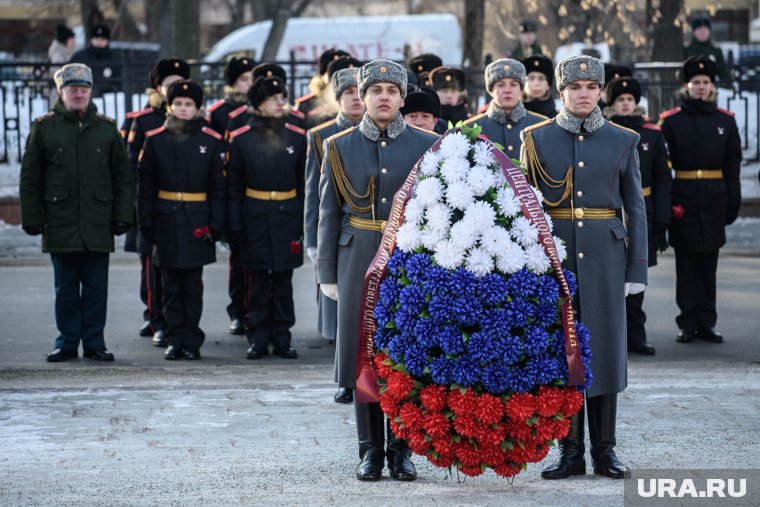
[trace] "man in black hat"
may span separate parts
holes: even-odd
[[[523,20],[518,26],[518,44],[514,47],[510,53],[511,58],[518,60],[522,60],[530,56],[543,54],[543,50],[537,41],[537,23],[532,20]]]
[[[225,66],[224,73],[225,83],[224,90],[225,96],[207,107],[205,111],[205,120],[207,125],[221,135],[225,135],[230,112],[246,104],[247,100],[247,93],[253,81],[253,71],[255,63],[252,59],[244,57],[240,58],[232,57]]]
[[[676,301],[681,313],[675,318],[679,329],[677,342],[687,343],[699,338],[715,343],[721,343],[724,339],[715,329],[717,319],[716,306],[716,278],[719,250],[726,243],[725,227],[736,220],[741,204],[740,169],[742,155],[740,139],[733,113],[717,107],[715,81],[718,70],[715,62],[708,57],[700,56],[686,59],[681,71],[682,85],[680,106],[660,114],[660,122],[669,150],[675,176],[672,187],[672,215],[669,231],[669,244],[674,248],[676,264]]]
[[[429,84],[436,92],[440,101],[440,119],[443,120],[443,130],[438,133],[443,133],[448,127],[449,121],[454,125],[471,117],[465,101],[465,76],[464,72],[461,68],[440,66],[429,72],[428,79]]]
[[[549,118],[555,117],[557,113],[555,101],[551,94],[551,88],[554,78],[554,68],[552,60],[542,55],[534,55],[524,59],[522,62],[526,70],[526,79],[525,86],[523,90],[522,99],[526,110],[537,113]]]
[[[307,128],[313,127],[331,119],[337,111],[331,111],[325,106],[324,97],[325,88],[329,85],[329,78],[327,70],[328,65],[335,59],[352,56],[345,51],[338,49],[330,48],[322,53],[319,58],[317,64],[317,73],[310,81],[309,86],[310,92],[294,100],[294,109],[305,115]]]
[[[75,52],[76,41],[74,32],[63,24],[56,25],[56,35],[48,50],[48,57],[51,64],[63,64],[68,63]]]
[[[89,34],[89,43],[87,47],[75,53],[71,58],[70,62],[83,63],[92,69],[96,84],[92,92],[93,97],[97,97],[107,93],[116,91],[121,87],[122,61],[110,48],[110,28],[105,23],[98,23],[90,27]]]
[[[404,101],[404,105],[400,108],[400,112],[403,117],[405,122],[409,125],[440,134],[441,132],[434,132],[439,122],[440,101],[436,92],[430,88],[426,87],[416,87],[409,90]]]
[[[670,202],[672,178],[666,143],[660,127],[649,122],[645,117],[645,111],[639,104],[641,97],[641,89],[637,80],[629,76],[624,76],[607,83],[606,92],[610,106],[602,112],[611,121],[635,131],[640,137],[637,147],[641,177],[642,190],[646,206],[648,241],[648,267],[657,265],[657,251],[664,252],[668,247],[666,233],[670,220],[671,206]],[[645,326],[646,316],[643,310],[644,291],[637,294],[630,294],[626,299],[627,343],[629,352],[646,355],[653,355],[656,349],[647,342]]]
[[[605,83],[609,83],[614,80],[623,77],[630,77],[633,75],[631,69],[628,67],[611,63],[604,63],[604,67]],[[601,110],[607,107],[606,86],[602,91],[600,100],[598,104]]]
[[[719,47],[715,46],[711,40],[711,21],[709,17],[703,16],[696,16],[691,20],[692,38],[688,45],[684,47],[683,55],[685,60],[691,57],[702,55],[716,63],[717,69],[717,73],[721,86],[728,86],[730,83],[730,70],[726,64],[722,51]]]
[[[409,68],[417,75],[420,86],[428,84],[429,73],[434,69],[443,65],[442,59],[437,55],[430,53],[425,53],[414,57],[409,62]]]

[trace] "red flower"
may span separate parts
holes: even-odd
[[[561,439],[567,436],[570,428],[570,418],[566,418],[561,420],[556,418],[553,422],[554,428],[554,437],[557,439]]]
[[[449,434],[450,424],[445,415],[441,413],[429,413],[424,416],[423,427],[427,434],[433,437],[443,437]]]
[[[436,385],[430,385],[421,389],[420,394],[420,401],[425,408],[433,412],[441,412],[446,408],[447,394],[447,390],[444,386]]]
[[[455,452],[454,448],[452,444],[450,434],[441,438],[434,438],[431,442],[433,449],[440,455],[454,456]]]
[[[423,415],[420,409],[412,403],[406,403],[401,408],[399,414],[405,426],[411,430],[415,430],[419,428],[423,421]]]
[[[540,422],[538,426],[534,426],[535,431],[536,433],[535,437],[537,441],[541,442],[550,440],[554,440],[555,427],[551,419],[544,418],[540,418]]]
[[[502,452],[499,446],[489,446],[481,447],[480,450],[482,462],[489,466],[493,468],[500,465],[504,462],[506,458],[506,454]]]
[[[383,363],[389,357],[382,352],[377,352],[374,357],[373,360],[376,374],[379,379],[387,379],[391,371],[391,366]]]
[[[407,441],[411,450],[416,453],[422,455],[426,454],[429,448],[429,443],[425,441],[425,435],[420,431],[415,431],[410,433]]]
[[[450,391],[448,397],[448,406],[458,415],[463,415],[472,416],[477,407],[477,401],[471,388],[467,388],[462,394],[461,389],[457,388]]]
[[[399,415],[400,407],[395,399],[390,396],[385,395],[385,393],[380,396],[380,406],[382,411],[392,420]]]
[[[482,393],[478,398],[478,403],[476,409],[476,417],[485,424],[494,424],[500,421],[503,415],[503,409],[501,400],[499,397],[486,393]]]
[[[473,477],[481,475],[483,472],[483,470],[479,464],[471,466],[461,466],[457,469],[463,474],[467,476]]]
[[[511,421],[507,426],[507,433],[517,440],[527,440],[533,437],[533,429],[524,422]]]
[[[501,465],[494,467],[494,472],[499,476],[507,478],[512,477],[522,471],[522,467],[513,463],[508,462]]]
[[[454,444],[455,454],[458,460],[466,467],[470,467],[479,466],[480,462],[480,458],[478,450],[471,444],[463,440]],[[461,465],[458,469],[462,470]]]
[[[391,428],[395,436],[402,439],[407,439],[410,432],[409,428],[404,425],[400,422],[396,421],[394,417],[393,419],[389,419]]]
[[[387,385],[388,389],[386,393],[395,399],[400,400],[407,397],[409,393],[414,387],[413,379],[408,375],[399,371],[393,370],[388,376]]]
[[[683,218],[685,211],[683,206],[681,205],[673,205],[672,208],[672,214],[673,218],[679,219]]]
[[[302,245],[300,240],[292,240],[290,243],[290,252],[293,254],[300,254],[302,251]]]
[[[580,410],[583,406],[583,396],[576,388],[566,388],[564,391],[564,401],[562,409],[562,412],[565,417],[570,417]]]
[[[549,417],[553,416],[562,409],[564,398],[564,390],[559,388],[553,388],[545,385],[540,387],[539,393],[536,397],[536,410],[538,414],[545,417]]]
[[[453,420],[453,425],[457,433],[466,437],[475,437],[477,433],[479,423],[477,423],[473,417],[469,416],[461,415],[456,415]]]
[[[507,416],[514,421],[524,422],[528,418],[532,417],[535,411],[536,405],[534,396],[527,393],[523,394],[517,393],[512,395],[506,403],[505,410]]]
[[[210,234],[209,227],[207,226],[202,226],[204,227],[196,228],[194,232],[194,236],[199,239],[202,239],[206,236]]]
[[[439,454],[439,458],[435,458],[432,454],[428,454],[428,460],[436,466],[443,468],[447,468],[453,465],[455,459],[453,455],[445,455]]]
[[[490,426],[484,426],[486,425],[478,427],[475,437],[479,444],[485,446],[498,446],[506,437],[506,431],[505,427],[499,426],[495,429]]]

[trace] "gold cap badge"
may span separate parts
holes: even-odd
[[[539,61],[537,60],[534,61],[534,66],[537,67],[539,66]]]
[[[704,67],[704,63],[700,62],[699,65],[698,65],[700,69],[703,69]]]
[[[188,90],[188,86],[187,84],[183,84],[183,90]]]
[[[177,68],[181,67],[180,66],[180,63],[176,61],[174,63],[174,67]]]
[[[386,73],[388,69],[387,68],[386,66],[380,66],[379,68],[379,72],[382,73]]]
[[[628,82],[627,81],[623,81],[622,84],[623,87],[627,87],[628,86]]]
[[[272,71],[270,70],[269,69],[266,73],[267,77],[271,77],[272,75]]]
[[[445,78],[446,81],[450,81],[452,80],[452,76],[450,75],[446,75]]]
[[[585,62],[581,62],[579,68],[580,66],[580,70],[585,71],[588,69],[588,64]]]
[[[503,67],[504,70],[506,71],[510,71],[510,66],[507,64],[506,63]]]

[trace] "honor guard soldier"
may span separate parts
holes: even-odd
[[[345,68],[334,73],[330,82],[340,109],[336,118],[309,130],[307,137],[308,150],[307,154],[305,188],[304,241],[309,259],[317,266],[317,227],[319,215],[319,186],[324,155],[322,142],[333,135],[358,124],[365,112],[364,104],[358,94],[357,81],[358,68]],[[318,304],[318,332],[334,343],[337,339],[337,303],[319,291],[317,296]],[[340,386],[334,398],[337,403],[352,403],[354,390]],[[337,373],[338,366],[336,361],[335,374],[335,382],[339,381]]]
[[[215,242],[221,238],[225,222],[225,179],[223,171],[224,145],[221,134],[203,125],[202,109],[203,89],[194,81],[182,80],[173,83],[168,90],[169,115],[162,127],[148,132],[138,167],[138,206],[139,226],[142,233],[155,247],[153,262],[159,267],[162,280],[162,306],[165,324],[165,339],[169,342],[164,357],[168,360],[183,358],[190,360],[200,359],[200,349],[205,336],[199,325],[203,306],[203,266],[216,261]]]
[[[625,309],[625,296],[643,291],[647,280],[647,239],[645,202],[642,193],[637,150],[639,135],[630,130],[606,121],[597,105],[604,81],[603,64],[591,56],[574,56],[560,62],[555,71],[556,85],[564,104],[556,117],[528,128],[524,131],[523,160],[530,182],[543,193],[546,212],[553,218],[555,234],[565,243],[568,257],[562,265],[576,274],[578,287],[574,304],[579,320],[587,326],[590,336],[592,383],[586,394],[585,408],[587,412],[594,474],[622,480],[627,469],[615,455],[617,394],[625,389],[627,381],[627,359]],[[560,455],[556,462],[543,470],[542,478],[558,479],[585,474],[584,441],[584,409],[572,417],[568,435],[559,443]]]
[[[605,89],[610,105],[604,113],[609,120],[637,132],[641,136],[637,147],[639,159],[642,187],[647,213],[648,248],[648,267],[657,265],[657,251],[663,252],[668,248],[666,232],[670,222],[671,205],[670,201],[672,178],[666,143],[660,127],[646,121],[644,109],[638,105],[641,98],[641,89],[638,81],[631,77],[621,77],[610,82]],[[645,327],[646,317],[642,307],[645,293],[641,292],[637,294],[631,294],[626,298],[627,330],[628,351],[646,355],[653,355],[656,349],[647,343]]]
[[[136,176],[139,155],[144,143],[147,133],[160,127],[165,123],[167,112],[167,95],[169,86],[176,81],[190,78],[190,66],[183,60],[176,58],[165,58],[157,62],[149,74],[150,88],[148,92],[148,107],[133,114],[133,118],[127,140],[131,163]],[[141,332],[142,336],[153,334],[152,344],[158,347],[166,347],[167,343],[164,330],[163,313],[161,308],[162,294],[160,271],[152,262],[153,244],[138,232],[137,237],[137,248],[141,262],[141,298],[146,307],[144,314],[145,320],[150,322],[148,329],[144,323]]]
[[[492,99],[486,112],[475,116],[464,122],[468,126],[476,124],[481,127],[483,135],[493,142],[501,145],[503,150],[510,158],[515,159],[519,158],[521,145],[520,132],[524,129],[547,119],[545,116],[526,110],[521,100],[521,95],[525,82],[526,74],[524,65],[515,59],[499,59],[488,65],[485,70],[485,81],[487,90]]]
[[[334,60],[344,57],[350,57],[350,54],[342,50],[332,48],[323,52],[320,56],[317,63],[317,75],[313,76],[309,83],[310,92],[302,96],[295,99],[294,106],[295,110],[304,115],[306,128],[310,128],[320,124],[331,119],[335,112],[331,114],[324,101],[325,88],[329,85],[329,78],[327,70],[328,65]]]
[[[717,107],[715,81],[718,69],[714,61],[703,56],[686,59],[681,72],[683,84],[680,106],[660,114],[662,130],[668,145],[675,175],[672,187],[672,214],[669,232],[669,243],[674,249],[676,265],[676,301],[681,313],[675,318],[679,329],[677,342],[690,342],[696,337],[719,344],[724,338],[714,329],[717,320],[716,305],[716,279],[719,251],[726,241],[725,226],[733,223],[737,218],[741,204],[740,169],[742,155],[740,139],[733,113]]]
[[[690,42],[683,50],[683,56],[684,60],[693,57],[703,56],[713,61],[716,65],[716,75],[720,80],[721,87],[727,87],[730,83],[730,68],[726,65],[722,49],[714,44],[711,39],[711,21],[709,17],[703,16],[697,16],[691,20],[692,38]]]
[[[554,68],[552,60],[547,57],[540,55],[533,55],[523,60],[522,62],[526,70],[526,80],[522,96],[522,100],[525,108],[529,111],[540,114],[548,118],[553,118],[557,115],[556,105],[551,93],[551,87],[553,83],[554,73]]]
[[[403,67],[391,61],[382,59],[367,63],[360,69],[357,88],[368,110],[358,125],[333,136],[326,141],[320,190],[320,206],[318,228],[318,281],[324,294],[338,302],[337,372],[339,386],[355,389],[359,317],[364,276],[380,244],[385,224],[390,214],[394,194],[406,179],[415,163],[434,142],[438,136],[405,124],[399,112],[407,91],[407,74]],[[397,480],[415,480],[417,471],[409,459],[408,444],[394,436],[384,419],[379,403],[355,404],[360,460],[356,473],[358,480],[380,480],[386,457],[391,477]],[[388,443],[384,450],[384,437],[387,433]]]
[[[226,85],[224,89],[225,97],[217,101],[206,108],[205,121],[207,126],[224,136],[229,120],[229,113],[247,104],[247,93],[253,81],[252,72],[255,62],[249,58],[233,58],[225,65],[224,76]]]
[[[246,289],[247,299],[246,333],[250,346],[245,357],[249,359],[258,359],[269,354],[269,343],[273,343],[273,353],[284,358],[297,359],[297,352],[291,345],[290,329],[295,323],[292,282],[293,270],[302,265],[303,205],[306,146],[306,131],[287,122],[285,109],[287,93],[283,80],[278,77],[258,77],[249,91],[249,101],[254,111],[248,124],[230,133],[227,164],[228,200],[227,228],[229,241],[240,247],[240,264],[246,271],[247,285]]]
[[[59,96],[53,110],[32,123],[21,166],[19,191],[23,231],[30,235],[42,235],[42,251],[49,252],[53,267],[55,291],[55,321],[59,334],[55,342],[55,348],[47,357],[48,362],[58,362],[76,358],[80,341],[86,358],[101,361],[114,361],[114,355],[106,349],[104,338],[107,307],[109,253],[114,251],[114,235],[124,234],[134,218],[134,177],[129,165],[128,156],[114,120],[98,113],[91,99],[93,77],[90,68],[82,64],[66,64],[54,73],[54,79]]]
[[[416,127],[439,134],[443,133],[446,131],[435,131],[442,124],[439,120],[440,108],[440,101],[437,94],[433,89],[423,86],[424,87],[409,88],[403,105],[400,109],[401,114],[408,125]]]
[[[468,108],[465,102],[466,91],[465,84],[465,74],[463,70],[459,68],[441,66],[436,68],[431,71],[428,77],[428,81],[430,85],[436,92],[440,101],[440,120],[444,121],[443,130],[438,132],[442,133],[448,130],[448,122],[455,126],[461,121],[465,121],[470,116]]]
[[[435,54],[429,53],[421,54],[413,58],[409,62],[409,67],[417,76],[419,85],[428,85],[429,74],[432,70],[443,65],[441,58]]]

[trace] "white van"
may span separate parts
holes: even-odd
[[[316,61],[322,52],[330,48],[343,49],[359,60],[364,61],[380,58],[403,61],[405,57],[404,48],[408,44],[411,57],[423,53],[433,53],[441,57],[445,65],[459,66],[462,62],[462,43],[461,30],[458,19],[452,14],[428,14],[420,15],[335,17],[331,18],[289,18],[275,61],[288,61],[292,50],[297,61]],[[245,54],[255,59],[260,58],[272,24],[271,20],[254,23],[240,28],[221,39],[203,59],[208,62],[226,61],[229,56]]]

